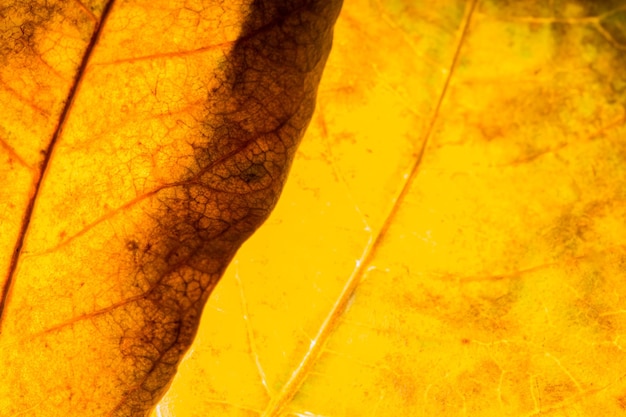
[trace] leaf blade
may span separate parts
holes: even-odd
[[[261,224],[277,200],[296,145],[310,118],[317,85],[330,44],[331,27],[340,5],[315,3],[297,4],[236,4],[227,16],[219,5],[181,14],[176,4],[120,3],[107,2],[91,47],[86,48],[83,69],[77,69],[76,83],[60,115],[60,126],[50,142],[49,160],[36,199],[37,204],[21,236],[20,256],[3,315],[0,354],[3,359],[0,411],[11,414],[28,408],[35,415],[144,415],[155,404],[175,372],[179,359],[192,341],[203,304],[239,245]],[[133,38],[137,23],[154,31],[170,18],[177,24],[168,26],[173,54],[144,53],[164,44],[144,34],[144,44]],[[233,36],[233,27],[222,27],[229,22],[242,22],[242,33],[234,42],[222,41],[185,53],[184,49],[198,40],[215,42],[214,31],[223,37]],[[191,25],[198,28],[198,36],[179,37]],[[310,24],[296,27],[293,22],[306,18]]]
[[[372,264],[306,381],[281,414],[289,416],[395,415],[565,415],[621,415],[624,402],[624,380],[620,373],[623,321],[617,317],[624,289],[617,266],[623,262],[623,224],[619,191],[623,183],[623,90],[611,87],[622,83],[620,50],[598,27],[606,27],[605,19],[622,19],[622,3],[575,2],[566,11],[541,2],[486,2],[479,2],[451,87],[418,174]],[[393,203],[392,197],[409,164],[397,157],[390,162],[383,158],[406,142],[405,153],[417,142],[410,128],[393,135],[375,129],[373,121],[380,113],[400,125],[404,116],[416,125],[425,112],[412,111],[428,96],[418,87],[410,88],[413,72],[407,70],[405,80],[393,75],[403,61],[389,58],[390,51],[404,58],[416,51],[426,56],[433,49],[421,27],[442,16],[440,28],[451,32],[447,1],[438,8],[406,2],[347,4],[339,24],[336,50],[346,60],[328,63],[343,84],[320,96],[320,109],[333,108],[317,117],[311,131],[328,146],[304,143],[290,187],[270,224],[274,230],[260,233],[250,243],[256,250],[243,249],[235,274],[246,287],[247,314],[258,353],[270,386],[269,398],[289,378],[346,281],[370,235],[362,230],[368,221],[376,231],[376,222]],[[161,408],[182,417],[215,407],[217,415],[262,415],[267,399],[251,402],[222,386],[222,379],[210,378],[190,410],[183,406],[174,395],[189,400],[182,391],[200,382],[191,377]],[[299,249],[308,255],[276,265],[262,253],[278,253],[272,239],[303,242]],[[402,48],[387,48],[382,36],[366,37],[382,20],[407,31]],[[211,307],[222,315],[242,316],[228,280]],[[290,290],[267,302],[268,292],[254,287],[254,278],[266,271]],[[216,340],[219,330],[212,326],[208,349],[233,349],[243,358],[251,355],[245,341],[226,347]],[[218,362],[202,354],[202,344],[188,357],[191,366],[221,369]],[[385,163],[401,165],[390,181],[368,182]],[[365,44],[387,52],[378,56],[366,47],[369,64],[361,65],[356,51]],[[327,102],[338,102],[349,108],[343,123],[331,123],[337,108]],[[381,90],[392,91],[405,108],[395,106]],[[289,209],[312,207],[299,216],[289,216]],[[384,146],[376,147],[365,141],[375,135]],[[378,78],[367,78],[369,68],[378,70]],[[288,284],[297,277],[313,284]],[[283,352],[291,362],[272,360]],[[368,149],[381,158],[367,159]],[[282,247],[290,260],[294,251]],[[275,351],[264,344],[281,346]]]

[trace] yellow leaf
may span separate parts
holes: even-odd
[[[312,115],[317,87],[330,47],[333,23],[339,11],[340,1],[256,1],[223,3],[203,1],[103,1],[73,2],[43,0],[4,2],[0,7],[0,60],[0,101],[4,107],[0,131],[0,180],[3,185],[0,197],[0,416],[145,416],[166,389],[195,334],[203,305],[239,246],[268,216],[279,196],[296,147]]]
[[[346,3],[336,26],[335,44],[320,89],[317,113],[299,152],[281,201],[266,225],[242,248],[209,302],[197,338],[171,388],[154,413],[158,417],[225,416],[343,417],[348,416],[586,416],[622,416],[626,411],[626,286],[624,282],[625,247],[626,119],[626,3],[622,1],[472,1],[356,0]]]

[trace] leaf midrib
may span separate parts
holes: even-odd
[[[456,46],[454,55],[443,86],[425,132],[421,147],[418,151],[410,172],[396,198],[375,238],[371,235],[363,251],[359,262],[342,289],[337,299],[312,341],[310,347],[289,379],[271,400],[260,416],[265,417],[277,417],[284,408],[299,390],[309,372],[315,364],[338,319],[343,315],[356,288],[367,271],[391,225],[417,176],[426,149],[431,139],[434,128],[460,55],[476,5],[478,0],[468,0],[460,36]]]
[[[107,20],[114,4],[116,0],[110,0],[104,7],[99,23],[96,20],[96,27],[87,47],[83,55],[83,59],[77,69],[74,81],[71,86],[65,103],[61,112],[57,126],[53,134],[47,147],[43,153],[44,157],[40,165],[39,176],[34,182],[33,188],[34,190],[28,202],[22,221],[7,272],[2,291],[2,298],[0,298],[0,336],[2,333],[2,326],[9,299],[22,249],[24,244],[26,235],[32,218],[37,198],[40,192],[47,169],[50,163],[55,146],[63,132],[63,128],[70,114],[74,102],[85,74],[89,61],[93,54],[93,51],[100,38]]]

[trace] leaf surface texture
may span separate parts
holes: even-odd
[[[387,416],[586,416],[622,416],[626,411],[625,350],[624,220],[626,71],[626,4],[622,1],[358,1],[346,2],[338,21],[333,48],[319,92],[317,112],[297,156],[282,199],[265,226],[242,248],[209,302],[198,338],[158,411],[161,416],[277,416],[302,417]]]
[[[0,130],[0,217],[0,416],[145,416],[162,396],[195,335],[203,305],[238,248],[266,219],[279,197],[297,145],[312,116],[318,83],[331,45],[333,24],[342,3],[318,1],[108,1],[4,1],[0,6],[0,100],[4,105]]]

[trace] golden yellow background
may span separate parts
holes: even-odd
[[[197,338],[169,392],[154,412],[159,417],[233,416],[341,417],[346,416],[617,416],[626,415],[626,245],[626,186],[626,3],[579,1],[475,1],[347,0],[336,27],[334,47],[320,88],[317,112],[300,149],[282,199],[267,224],[244,245],[208,303]]]

